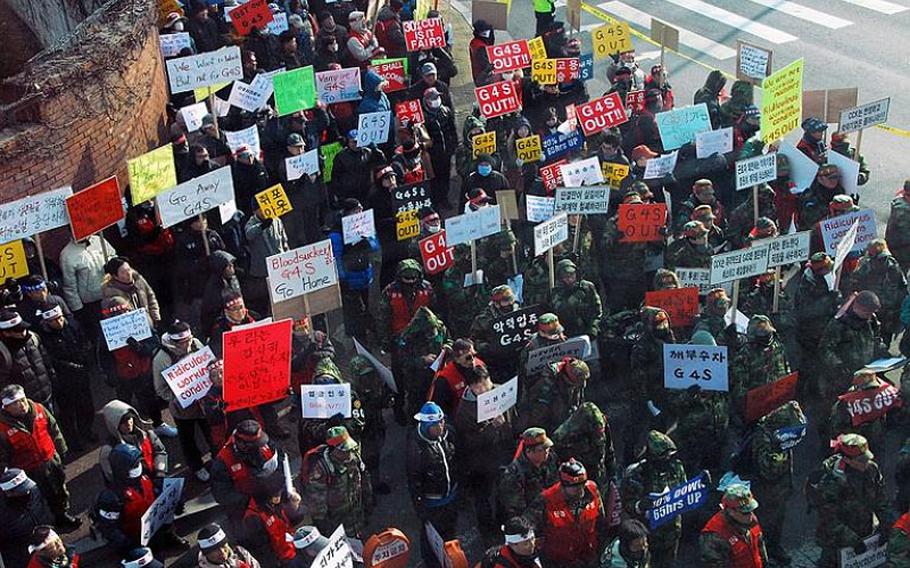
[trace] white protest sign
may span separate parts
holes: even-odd
[[[319,100],[328,105],[341,102],[353,101],[361,99],[361,73],[358,67],[315,72],[315,83]]]
[[[569,235],[568,226],[568,216],[564,213],[560,213],[534,227],[534,244],[535,256],[538,256],[548,251],[557,245],[567,240]]]
[[[829,219],[821,220],[819,224],[822,235],[825,252],[833,257],[836,253],[837,247],[857,219],[859,220],[856,239],[849,252],[856,252],[863,251],[869,243],[877,237],[876,219],[873,209],[865,209],[845,214]]]
[[[859,226],[859,222],[855,220],[843,237],[840,238],[835,250],[834,259],[833,272],[837,272],[843,264],[855,243]]]
[[[554,211],[570,214],[604,214],[608,213],[610,188],[606,186],[594,186],[592,187],[568,187],[556,189]]]
[[[355,349],[358,354],[368,359],[375,369],[377,373],[391,390],[396,393],[398,392],[394,377],[390,369],[375,357],[363,346],[359,342],[356,338],[353,338]]]
[[[728,127],[717,130],[711,130],[698,133],[695,137],[696,153],[697,160],[707,158],[716,154],[725,154],[732,151],[733,139],[732,127]]]
[[[843,133],[855,131],[877,125],[886,122],[888,117],[890,104],[890,98],[886,98],[843,110],[840,115],[839,122],[838,131]]]
[[[319,174],[319,150],[315,148],[296,156],[289,156],[285,158],[285,163],[288,182],[299,179],[304,175],[315,174]]]
[[[301,385],[302,418],[327,419],[339,414],[346,418],[350,418],[352,409],[351,398],[351,384],[343,384],[313,385]]]
[[[218,206],[219,210],[219,216],[223,225],[232,219],[237,210],[235,199],[232,199]]]
[[[283,475],[285,482],[285,491],[289,496],[295,492],[292,473],[291,474],[289,459],[287,454],[285,453],[283,457],[282,463]]]
[[[200,129],[202,125],[203,119],[209,112],[205,102],[201,102],[183,107],[179,110],[186,126],[187,132],[194,132]]]
[[[715,284],[752,277],[766,272],[768,268],[770,253],[769,245],[756,242],[749,248],[720,254],[716,254],[711,257],[711,275],[710,280],[711,284]]]
[[[732,294],[732,283],[725,283],[717,285],[711,285],[710,269],[704,268],[693,268],[677,267],[675,270],[678,279],[680,288],[693,287],[698,288],[700,297],[706,295],[710,290],[720,287],[725,289],[728,294]]]
[[[678,157],[678,151],[674,151],[669,154],[659,156],[647,160],[644,175],[644,179],[654,179],[662,177],[670,173],[675,169]]]
[[[553,217],[555,208],[555,198],[526,195],[526,217],[528,222],[542,222]]]
[[[795,185],[789,190],[794,194],[799,194],[805,191],[812,183],[815,179],[819,165],[792,144],[788,142],[781,142],[778,152],[788,158],[790,169],[790,181]]]
[[[598,156],[592,156],[592,157],[567,164],[560,165],[560,169],[565,187],[578,187],[588,185],[594,185],[604,183],[603,175]]]
[[[517,404],[518,388],[518,377],[516,376],[505,383],[487,392],[481,394],[477,396],[477,422],[481,423],[487,420],[498,417],[513,407]]]
[[[189,32],[176,32],[178,33],[163,34],[159,36],[161,51],[163,57],[167,58],[177,56],[184,49],[193,47]]]
[[[737,78],[742,78],[756,80],[762,80],[770,74],[771,70],[771,62],[772,52],[755,45],[739,41],[738,43],[737,66]]]
[[[748,328],[749,319],[739,310],[732,307],[724,314],[724,321],[726,326],[735,324],[736,329],[738,333],[745,334]]]
[[[235,153],[244,146],[250,149],[251,153],[258,158],[261,156],[261,148],[258,130],[255,124],[243,130],[233,132],[227,131],[223,131],[226,143],[233,153]],[[241,204],[245,207],[249,207],[249,204]]]
[[[530,376],[540,372],[545,369],[547,365],[553,362],[558,361],[565,357],[572,357],[580,359],[585,359],[591,354],[591,344],[590,339],[586,334],[568,339],[563,342],[552,345],[539,348],[529,352],[526,367],[526,374]]]
[[[866,551],[861,554],[857,554],[852,547],[840,548],[840,568],[876,568],[885,565],[888,559],[887,543],[879,544],[879,535],[876,534],[864,540]]]
[[[358,119],[357,142],[357,147],[366,147],[372,144],[382,145],[388,141],[391,121],[391,111],[379,111],[381,112],[364,113],[360,114]]]
[[[0,205],[0,243],[6,243],[26,237],[30,237],[42,232],[65,226],[70,222],[65,204],[65,199],[73,194],[72,188],[67,186],[61,188],[26,197]]]
[[[268,83],[261,81],[254,80],[251,85],[238,80],[234,81],[228,100],[229,104],[251,113],[258,111],[266,102],[270,94],[266,87]]]
[[[664,387],[668,389],[685,390],[695,385],[700,386],[702,390],[725,392],[729,391],[728,368],[728,355],[726,346],[714,346],[683,344],[671,344],[665,343],[663,347],[664,381]]]
[[[736,189],[741,190],[766,182],[775,180],[777,175],[775,154],[770,153],[741,160],[735,162],[735,173]]]
[[[114,317],[101,320],[100,323],[109,351],[126,346],[128,339],[132,338],[139,342],[152,336],[147,309],[141,308]]]
[[[286,12],[276,12],[272,14],[273,19],[269,22],[266,25],[268,33],[276,36],[289,29],[288,16]]]
[[[270,293],[273,304],[337,284],[337,273],[330,240],[324,240],[312,244],[303,246],[293,250],[268,257],[266,260]]]
[[[345,530],[343,525],[339,525],[332,534],[326,547],[321,549],[311,565],[311,568],[353,568],[354,562],[351,549],[345,537]]]
[[[673,150],[695,141],[695,136],[701,132],[711,131],[711,123],[706,103],[700,103],[695,105],[679,108],[657,113],[655,119],[664,150]]]
[[[445,568],[452,568],[452,563],[445,551],[445,542],[430,521],[425,521],[425,528],[427,539],[434,554],[441,567]]]
[[[190,56],[167,60],[166,64],[171,94],[175,94],[194,90],[198,88],[230,82],[235,80],[242,79],[243,75],[240,50],[239,46],[230,46],[218,50]]]
[[[801,262],[808,260],[810,253],[810,243],[812,231],[804,231],[783,235],[770,239],[759,241],[760,244],[767,242],[770,250],[768,269],[789,264]]]
[[[195,217],[234,199],[234,189],[230,166],[225,166],[180,184],[169,190],[158,195],[156,201],[162,226],[168,228],[190,218]]]
[[[501,229],[500,205],[482,207],[475,211],[445,219],[446,243],[449,247],[479,239],[498,233]]]
[[[827,162],[837,166],[841,175],[841,184],[848,195],[854,195],[859,193],[858,176],[859,176],[860,164],[846,156],[832,150],[827,151]]]
[[[179,504],[184,484],[184,478],[180,477],[164,478],[161,493],[141,517],[141,530],[140,541],[143,546],[147,546],[149,542],[160,528],[173,523],[176,510]]]
[[[208,366],[210,362],[216,359],[210,347],[208,346],[185,356],[176,363],[162,372],[163,377],[175,396],[178,402],[182,408],[187,408],[196,401],[202,399],[211,389],[212,383],[210,379]]]
[[[360,241],[363,237],[370,238],[376,236],[376,231],[373,208],[359,213],[342,217],[343,244],[354,244]]]

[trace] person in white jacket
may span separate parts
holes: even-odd
[[[63,276],[62,292],[67,305],[72,311],[90,337],[95,338],[99,327],[102,295],[102,285],[105,273],[104,268],[106,258],[117,255],[115,248],[101,236],[93,235],[85,239],[68,243],[60,253],[59,262]]]

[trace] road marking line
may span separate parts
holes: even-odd
[[[701,0],[666,0],[669,2],[703,16],[775,44],[780,44],[797,40],[797,37],[772,27],[754,21],[734,13],[707,3]]]
[[[853,22],[786,0],[748,0],[752,2],[783,13],[796,18],[800,19],[832,29],[839,29],[851,25]]]
[[[842,0],[848,3],[885,14],[891,15],[905,11],[910,8],[903,6],[884,0]]]

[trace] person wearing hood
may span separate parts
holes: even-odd
[[[910,179],[906,179],[901,188],[896,194],[890,205],[890,212],[885,233],[885,237],[894,256],[900,264],[902,271],[910,270]]]
[[[431,183],[431,196],[435,207],[439,209],[446,209],[450,208],[448,196],[450,187],[452,164],[452,157],[459,147],[455,120],[454,107],[445,104],[442,94],[436,87],[429,87],[420,93],[425,121],[425,127],[430,139],[427,149],[429,153],[433,176]]]
[[[486,372],[485,363],[478,357],[472,339],[460,338],[453,342],[451,355],[437,373],[426,398],[437,403],[443,410],[446,415],[452,417],[456,416],[459,407],[470,378],[481,372]]]
[[[594,402],[586,401],[577,407],[566,420],[555,429],[552,436],[556,452],[564,459],[573,458],[588,465],[590,478],[603,487],[614,485],[617,472],[617,463],[610,424],[606,415]],[[614,491],[616,487],[610,487],[610,492]]]
[[[197,542],[199,549],[197,558],[198,568],[260,568],[260,563],[250,552],[240,545],[232,544],[222,528],[217,524],[213,523],[201,528],[197,534]]]
[[[548,431],[553,431],[572,415],[584,402],[586,385],[591,376],[590,368],[583,360],[572,357],[565,357],[556,362],[549,363],[541,374],[541,378],[525,390],[519,409],[520,422],[519,426],[524,429],[531,427],[541,427]]]
[[[436,300],[432,285],[423,278],[423,270],[419,262],[412,259],[405,259],[398,263],[395,280],[384,288],[380,300],[377,320],[377,328],[379,332],[383,350],[388,351],[393,349],[397,350],[400,345],[400,340],[412,319],[420,308],[433,308]]]
[[[693,102],[695,105],[703,103],[706,105],[711,122],[712,129],[715,130],[721,127],[721,104],[724,97],[723,89],[726,83],[726,78],[721,71],[716,69],[711,71],[706,79],[704,86],[696,91],[694,95]]]
[[[247,146],[238,148],[234,159],[231,164],[232,178],[235,190],[235,202],[246,217],[250,212],[250,207],[255,195],[272,185],[268,172],[259,157]]]
[[[510,516],[502,528],[505,539],[505,544],[491,547],[487,549],[482,560],[477,566],[483,568],[534,568],[540,566],[538,546],[538,542],[532,525],[528,519],[520,516]]]
[[[186,28],[190,35],[199,53],[214,51],[224,46],[224,40],[219,30],[218,24],[214,19],[209,17],[209,7],[204,1],[196,0],[192,0],[189,7],[190,18],[186,24]]]
[[[70,241],[61,251],[59,260],[63,276],[62,294],[67,304],[93,339],[98,334],[98,325],[101,315],[102,285],[107,254],[117,255],[117,250],[100,235],[92,235],[80,241]]]
[[[463,183],[470,174],[474,172],[476,167],[473,149],[473,138],[486,132],[487,120],[481,116],[472,113],[465,118],[462,129],[462,140],[455,150],[455,168],[456,172],[462,180],[462,193],[468,190]],[[497,162],[494,166],[499,164],[499,158],[497,154],[496,158]]]
[[[209,274],[203,291],[200,312],[200,328],[206,337],[221,314],[223,307],[223,298],[226,293],[233,292],[240,293],[241,289],[237,272],[236,258],[229,252],[222,250],[213,252],[208,258]]]
[[[112,480],[112,474],[110,462],[110,454],[114,446],[118,444],[128,444],[139,448],[142,453],[142,461],[145,474],[154,480],[164,477],[167,473],[168,465],[168,451],[156,433],[150,428],[151,424],[144,421],[133,407],[122,401],[116,399],[109,402],[102,408],[101,412],[108,435],[107,439],[101,448],[99,456],[99,464],[104,480],[109,484]]]
[[[384,165],[386,161],[381,151],[373,146],[361,147],[357,146],[357,129],[346,132],[344,147],[336,156],[333,166],[330,188],[333,201],[338,203],[347,198],[356,199],[362,203],[366,202],[373,184],[372,173],[377,166]]]
[[[294,527],[304,519],[305,513],[300,494],[295,490],[287,492],[284,479],[281,475],[265,480],[262,488],[251,498],[243,516],[243,523],[245,534],[244,540],[256,557],[260,558],[270,566],[278,566],[287,568],[296,555],[296,549],[290,536],[294,531]]]
[[[743,80],[737,80],[732,85],[730,91],[730,98],[723,102],[720,107],[721,127],[731,127],[735,125],[743,115],[749,106],[754,106],[754,86],[751,82]]]
[[[443,351],[446,357],[452,357],[452,341],[445,323],[429,307],[420,307],[400,336],[399,343],[402,360],[402,369],[404,373],[399,390],[399,398],[407,398],[406,413],[416,412],[423,401],[427,400],[427,394],[433,384],[435,372],[431,367]]]
[[[474,85],[478,87],[489,84],[494,81],[493,69],[486,48],[495,44],[495,34],[492,26],[483,19],[473,22],[473,37],[468,45],[472,74]]]
[[[71,547],[66,546],[61,538],[50,525],[37,526],[25,540],[28,544],[28,549],[30,556],[27,568],[78,568],[81,556]]]
[[[244,294],[248,303],[260,313],[269,313],[270,301],[267,279],[268,274],[267,263],[267,258],[290,250],[288,237],[283,221],[278,217],[268,217],[261,207],[257,204],[254,212],[243,226],[249,250],[250,260],[249,270],[244,283]]]
[[[4,528],[0,535],[0,558],[9,568],[28,565],[29,555],[27,542],[33,530],[42,525],[50,525],[54,522],[43,495],[37,485],[21,468],[8,468],[0,474],[0,522]]]
[[[721,510],[715,513],[702,530],[699,540],[699,548],[702,565],[707,568],[723,568],[747,566],[758,568],[765,566],[768,560],[762,528],[754,512],[758,507],[758,503],[754,498],[748,484],[732,484],[725,489],[720,505]]]
[[[630,354],[631,367],[636,387],[633,393],[633,403],[636,415],[643,417],[641,423],[634,421],[628,422],[624,432],[626,462],[628,463],[633,456],[640,439],[649,423],[662,426],[667,420],[670,408],[667,390],[663,388],[664,371],[662,353],[665,344],[673,344],[678,342],[671,326],[668,313],[659,307],[643,306],[640,311],[640,323],[638,327],[641,331],[638,341],[633,344]]]
[[[184,230],[178,233],[175,251],[177,258],[177,265],[174,272],[174,287],[180,311],[186,315],[186,319],[199,325],[201,305],[208,273],[198,269],[200,265],[205,266],[209,256],[226,249],[225,244],[218,232],[208,228],[209,220],[205,215],[200,215],[184,222]]]
[[[865,255],[860,259],[858,267],[849,280],[850,292],[865,290],[873,291],[879,298],[882,304],[881,310],[877,313],[881,326],[881,336],[886,346],[890,345],[892,338],[900,332],[900,324],[899,317],[902,305],[907,297],[907,280],[898,262],[889,250],[888,242],[884,239],[876,238],[866,248]]]
[[[603,316],[603,312],[601,300],[596,288],[592,282],[578,278],[576,265],[571,259],[563,259],[558,262],[555,270],[557,285],[551,292],[551,300],[550,305],[565,327],[567,336],[572,337],[580,335],[588,335],[592,341],[596,339],[600,332],[600,322]]]
[[[102,297],[106,299],[115,298],[125,299],[132,310],[145,309],[152,329],[159,327],[161,320],[161,313],[155,291],[151,287],[142,275],[131,267],[129,259],[122,256],[115,256],[106,263],[104,269],[106,273],[102,287]]]
[[[682,225],[681,236],[669,244],[664,252],[664,263],[666,268],[672,270],[679,268],[710,268],[713,251],[708,244],[708,230],[701,221],[691,220]]]
[[[475,170],[469,174],[467,178],[463,180],[462,187],[468,191],[472,190],[476,188],[482,189],[491,200],[491,203],[496,204],[496,192],[510,188],[509,182],[503,174],[494,168],[494,164],[501,166],[501,159],[494,160],[490,154],[482,153],[477,156],[475,160]]]
[[[349,37],[346,44],[347,50],[346,54],[350,59],[351,64],[364,70],[368,68],[370,59],[385,56],[385,50],[379,44],[377,39],[369,28],[364,12],[355,10],[349,13],[348,17],[349,31]],[[369,70],[368,75],[375,72]],[[374,111],[361,111],[365,113]]]

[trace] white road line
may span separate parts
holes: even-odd
[[[775,10],[796,18],[800,19],[832,29],[839,29],[851,25],[853,22],[786,0],[749,0],[752,2]]]
[[[674,24],[679,31],[681,43],[718,60],[730,59],[736,56],[736,50],[728,47]],[[617,0],[613,0],[598,5],[597,7],[618,17],[646,30],[650,29],[651,16],[648,14]]]
[[[797,40],[797,37],[769,26],[754,21],[710,4],[701,0],[666,0],[669,2],[703,16],[775,44],[780,44]]]
[[[857,6],[885,14],[891,15],[905,11],[910,8],[903,6],[884,0],[842,0],[844,1]]]

